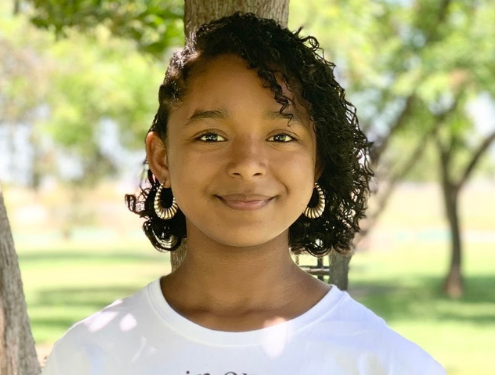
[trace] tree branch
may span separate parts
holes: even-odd
[[[419,141],[407,160],[403,165],[390,179],[387,183],[387,187],[377,197],[377,208],[368,216],[364,222],[366,226],[359,232],[354,241],[355,245],[365,237],[377,223],[378,218],[385,209],[399,181],[401,181],[414,166],[422,156],[426,148],[426,145],[429,140],[438,130],[438,124],[435,124],[429,131],[424,133],[423,137]]]
[[[401,112],[398,116],[395,121],[390,127],[390,129],[386,136],[382,138],[380,144],[376,147],[372,153],[371,157],[374,164],[378,164],[381,156],[387,147],[389,142],[391,138],[399,129],[403,127],[407,119],[411,112],[413,104],[415,100],[415,92],[412,92],[406,100],[405,104]]]
[[[16,15],[18,15],[20,11],[20,0],[14,0],[13,14]]]
[[[494,131],[484,139],[482,143],[478,147],[474,153],[464,172],[456,185],[459,190],[466,182],[469,178],[479,161],[482,155],[486,152],[489,147],[495,140],[495,131]]]
[[[406,103],[403,109],[396,119],[394,123],[390,126],[390,130],[386,136],[381,139],[379,144],[374,149],[371,154],[372,161],[376,166],[387,147],[390,139],[405,123],[407,118],[416,99],[416,92],[414,91],[406,98]],[[437,15],[435,25],[429,29],[429,33],[425,37],[425,41],[422,47],[423,51],[432,41],[434,41],[438,33],[439,28],[445,21],[447,17],[449,7],[451,3],[451,0],[442,0]],[[422,77],[417,80],[420,82]]]
[[[440,152],[443,164],[447,167],[450,162],[451,157],[454,147],[455,147],[456,137],[454,133],[451,134],[451,138],[449,144],[447,145],[442,144],[438,133],[435,133],[435,141]],[[462,88],[459,91],[458,95],[456,95],[453,103],[451,107],[439,114],[434,116],[436,120],[437,126],[444,124],[447,118],[454,113],[459,106],[460,100],[463,95],[464,91]]]
[[[430,32],[425,36],[425,45],[434,40],[438,34],[439,27],[445,20],[447,16],[448,10],[449,7],[452,1],[450,0],[442,0],[437,15],[437,19],[436,26],[432,28],[430,28]]]

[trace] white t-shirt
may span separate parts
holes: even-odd
[[[71,327],[64,337],[57,341],[43,371],[43,375],[239,375],[429,375],[445,375],[443,368],[427,353],[389,328],[382,319],[354,300],[346,293],[333,286],[323,299],[301,316],[263,329],[245,332],[224,332],[207,329],[192,322],[177,313],[168,305],[161,292],[159,279],[155,281],[131,296],[118,301]]]

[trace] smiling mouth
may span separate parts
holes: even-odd
[[[231,209],[245,211],[257,210],[262,208],[269,204],[269,202],[275,197],[263,197],[263,199],[259,199],[262,197],[254,197],[250,198],[242,197],[235,197],[231,196],[225,197],[216,196],[221,202]]]

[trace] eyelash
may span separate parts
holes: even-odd
[[[199,135],[196,139],[196,140],[207,143],[214,143],[217,141],[209,141],[200,139],[206,136],[212,136],[210,135],[217,136],[224,138],[223,137],[217,133],[213,132],[206,132],[204,133]],[[279,136],[286,136],[291,138],[291,140],[278,142],[276,143],[288,143],[296,141],[295,137],[287,133],[280,133],[270,137],[271,138]]]

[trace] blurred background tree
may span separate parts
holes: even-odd
[[[71,30],[75,30],[83,34],[95,35],[95,32],[103,27],[114,37],[133,41],[139,51],[159,57],[169,48],[182,45],[184,40],[183,23],[184,6],[182,0],[140,0],[131,2],[119,0],[77,0],[67,3],[62,1],[26,0],[14,0],[14,13],[26,12],[30,17],[31,22],[38,27],[54,32],[57,37],[67,37]]]
[[[322,2],[317,0],[295,2],[297,9],[291,18],[292,24],[304,23],[319,39],[328,58],[336,62],[338,73],[358,110],[358,116],[363,128],[374,143],[371,161],[377,174],[378,191],[371,203],[368,219],[364,223],[364,231],[356,240],[360,240],[373,226],[385,208],[398,182],[404,180],[416,169],[430,170],[443,187],[445,210],[451,233],[451,254],[450,267],[444,283],[444,292],[453,297],[459,297],[463,291],[461,267],[461,233],[457,203],[459,190],[477,166],[495,138],[495,126],[486,123],[479,126],[484,130],[477,129],[470,107],[484,97],[493,105],[493,83],[495,79],[495,70],[490,69],[495,57],[495,11],[495,3],[489,0],[472,2],[450,0],[384,1],[359,0]],[[442,155],[436,160],[422,159],[429,146]],[[464,168],[459,181],[453,176]]]
[[[60,213],[64,218],[64,232],[69,237],[71,227],[91,220],[89,213],[84,211],[84,200],[91,188],[103,179],[116,177],[127,169],[125,162],[136,150],[141,150],[146,130],[145,124],[150,123],[150,115],[154,110],[156,98],[156,88],[150,87],[148,81],[151,76],[157,87],[164,71],[155,58],[138,52],[135,42],[112,36],[106,27],[93,25],[90,35],[71,30],[55,28],[57,37],[66,36],[55,43],[52,33],[34,33],[28,23],[4,16],[3,31],[0,47],[4,53],[1,63],[2,85],[1,104],[5,109],[0,122],[2,129],[8,136],[5,143],[10,162],[10,170],[19,175],[24,175],[25,181],[36,190],[43,179],[53,178],[67,185],[70,193],[64,209]],[[21,145],[13,139],[20,130],[28,134],[28,142]],[[44,24],[36,17],[33,21],[38,26]],[[24,154],[20,160],[14,156]],[[141,46],[151,51],[150,46]],[[4,14],[8,11],[4,3]],[[26,164],[18,162],[27,159]]]

